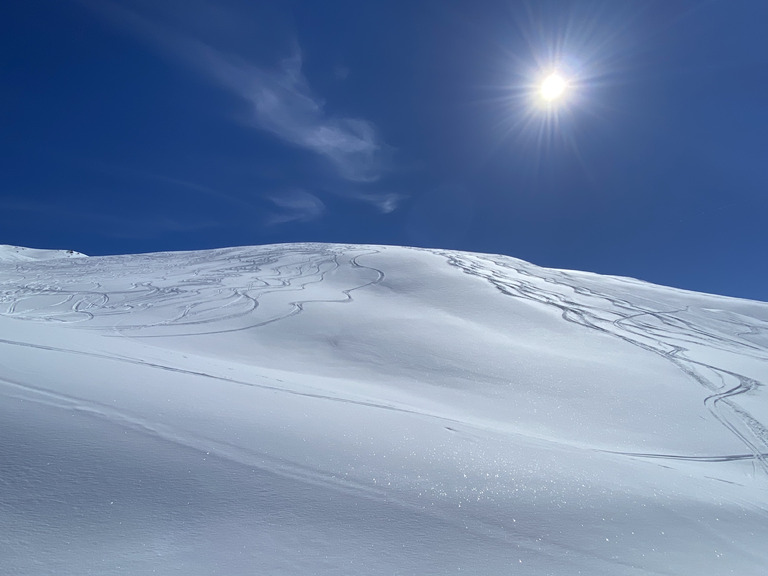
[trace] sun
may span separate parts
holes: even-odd
[[[539,89],[539,95],[546,103],[553,103],[562,98],[566,91],[568,85],[565,79],[557,73],[550,73],[542,82]]]

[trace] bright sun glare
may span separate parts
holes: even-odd
[[[553,102],[562,97],[567,87],[567,83],[563,77],[556,73],[552,73],[544,79],[540,87],[540,96],[547,102]]]

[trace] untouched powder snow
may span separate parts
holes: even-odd
[[[763,575],[768,563],[768,304],[664,288],[630,279],[541,268],[510,257],[393,247],[296,244],[108,257],[32,259],[21,249],[1,247],[0,273],[0,573],[18,576],[46,574],[405,575]]]

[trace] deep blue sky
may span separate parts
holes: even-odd
[[[541,265],[631,276],[668,285],[768,301],[768,4],[765,0],[598,2],[395,0],[252,1],[246,0],[6,0],[0,4],[0,168],[3,174],[0,243],[78,250],[93,255],[303,241],[400,244],[509,254]],[[562,105],[549,109],[536,103],[535,83],[554,66],[573,84]]]

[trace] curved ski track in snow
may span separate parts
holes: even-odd
[[[14,263],[15,278],[1,287],[0,305],[6,304],[2,314],[14,318],[46,322],[79,323],[84,327],[135,338],[190,337],[255,329],[300,314],[308,304],[353,302],[352,292],[383,282],[385,275],[383,270],[360,262],[360,258],[381,253],[377,247],[302,245],[263,247],[256,252],[248,248],[231,248],[191,254],[191,260],[178,267],[179,255],[174,253],[134,256],[115,267],[111,257]],[[690,344],[740,354],[749,354],[768,362],[765,350],[744,340],[742,336],[761,332],[755,325],[744,325],[747,331],[729,335],[705,329],[682,317],[689,307],[671,310],[631,302],[629,298],[600,292],[580,284],[569,272],[543,269],[512,258],[445,251],[430,251],[444,257],[450,265],[490,283],[504,295],[540,303],[559,310],[564,321],[612,336],[660,356],[712,393],[703,402],[714,417],[745,445],[756,465],[768,474],[768,427],[737,404],[738,397],[763,385],[763,381],[687,356]],[[344,268],[362,277],[353,285],[340,291],[336,297],[302,299],[295,297],[316,285],[322,286],[327,276]],[[113,286],[125,277],[124,289],[99,290],[105,282]],[[680,456],[675,458],[726,460],[728,456]],[[145,311],[153,313],[150,323],[135,322]],[[30,345],[22,342],[0,339],[3,344]],[[110,359],[150,365],[142,360]],[[276,302],[263,303],[271,296],[279,296]],[[158,369],[181,370],[173,367],[154,365]],[[88,287],[83,286],[84,278],[93,278]],[[153,278],[136,282],[144,274]],[[161,282],[153,280],[161,272]],[[55,276],[46,272],[55,268]]]
[[[626,299],[580,286],[567,272],[551,270],[541,274],[544,269],[533,267],[523,262],[515,263],[513,259],[451,252],[442,252],[448,263],[466,273],[486,280],[507,296],[535,301],[559,309],[565,321],[604,333],[661,356],[712,393],[703,401],[714,417],[749,449],[750,455],[716,456],[711,457],[659,455],[626,453],[631,456],[709,461],[726,461],[749,458],[768,475],[768,428],[735,402],[738,396],[757,389],[763,382],[709,363],[687,357],[688,348],[680,343],[696,344],[715,349],[740,354],[750,354],[768,363],[768,353],[759,347],[736,338],[706,330],[678,316],[689,308],[665,311],[635,304]],[[642,322],[645,317],[652,317],[657,323]],[[702,368],[708,369],[715,377],[706,375]],[[748,326],[750,333],[755,333],[755,327]]]
[[[3,290],[0,304],[6,303],[5,315],[21,319],[55,322],[92,322],[87,328],[104,328],[104,320],[109,319],[108,330],[141,338],[160,336],[182,337],[238,331],[259,327],[299,314],[305,305],[315,303],[344,303],[353,301],[351,293],[382,281],[384,277],[383,271],[358,263],[361,256],[379,253],[376,249],[343,248],[314,250],[311,245],[304,251],[297,245],[290,255],[301,255],[301,259],[279,264],[285,249],[261,250],[257,255],[246,249],[217,249],[210,257],[191,260],[193,279],[186,268],[164,270],[162,264],[178,257],[174,254],[159,254],[152,258],[136,256],[121,266],[119,276],[115,275],[111,257],[82,259],[63,269],[59,261],[50,266],[57,266],[55,281],[45,274],[46,264],[15,265],[18,277],[13,279],[13,289]],[[341,291],[338,298],[292,299],[288,294],[304,292],[309,285],[322,284],[326,276],[340,269],[340,258],[346,258],[344,265],[354,270],[371,271],[371,278]],[[104,279],[112,284],[124,277],[128,279],[161,271],[163,285],[156,285],[156,281],[130,282],[120,291],[100,292],[102,281],[93,281],[93,289],[85,290],[78,286],[85,275]],[[235,328],[206,328],[202,326],[237,319],[246,320]],[[164,318],[137,324],[133,319],[148,311]],[[262,300],[271,295],[285,296],[278,303],[263,310]],[[183,331],[173,329],[184,326]]]
[[[5,478],[0,460],[0,509],[20,513],[0,520],[0,541],[16,546],[9,565],[25,576],[45,568],[54,573],[99,572],[103,551],[114,574],[190,569],[190,574],[440,574],[445,573],[636,576],[656,574],[675,575],[712,567],[712,574],[749,573],[768,558],[760,545],[767,533],[768,413],[760,403],[768,380],[768,306],[669,289],[632,280],[541,268],[513,258],[439,250],[307,243],[188,252],[56,260],[0,262],[0,399],[0,424],[21,443],[0,446],[0,455],[13,461]],[[537,412],[553,390],[586,412],[606,400],[605,380],[623,375],[614,362],[573,361],[583,380],[601,378],[592,388],[560,370],[544,371],[539,363],[569,361],[569,355],[550,354],[543,340],[525,349],[527,331],[505,340],[506,321],[519,319],[527,328],[541,320],[567,346],[582,333],[589,344],[625,354],[652,377],[662,373],[673,384],[652,401],[665,408],[682,398],[689,405],[644,413],[647,424],[607,417],[601,422],[633,436],[628,440],[591,432],[581,421],[537,425]],[[111,507],[111,493],[83,494],[81,482],[100,482],[97,469],[66,469],[69,459],[108,467],[103,481],[131,506],[144,501],[156,522],[122,552],[58,546],[72,519]],[[108,547],[131,534],[102,510],[85,536]],[[70,474],[60,479],[48,465],[48,427],[76,435],[82,426],[97,437],[62,438],[61,466]],[[161,488],[167,480],[199,482],[198,501],[175,502],[174,491],[139,490],[159,470]],[[706,441],[665,442],[663,417],[704,429]],[[642,387],[646,372],[636,368],[626,392],[631,411],[650,396]],[[73,507],[59,523],[45,514],[50,494]],[[123,454],[123,433],[128,437],[128,465],[150,469],[126,472],[110,450]],[[159,534],[175,540],[144,561],[138,551],[153,550]],[[42,414],[39,427],[13,414],[14,405],[24,414]],[[30,551],[50,549],[52,556],[29,562]],[[520,363],[504,347],[520,345]],[[164,516],[185,518],[185,524],[156,519]],[[524,406],[495,411],[494,403]],[[210,560],[220,547],[229,557]],[[653,437],[642,427],[656,423]],[[503,322],[488,318],[503,311]]]

